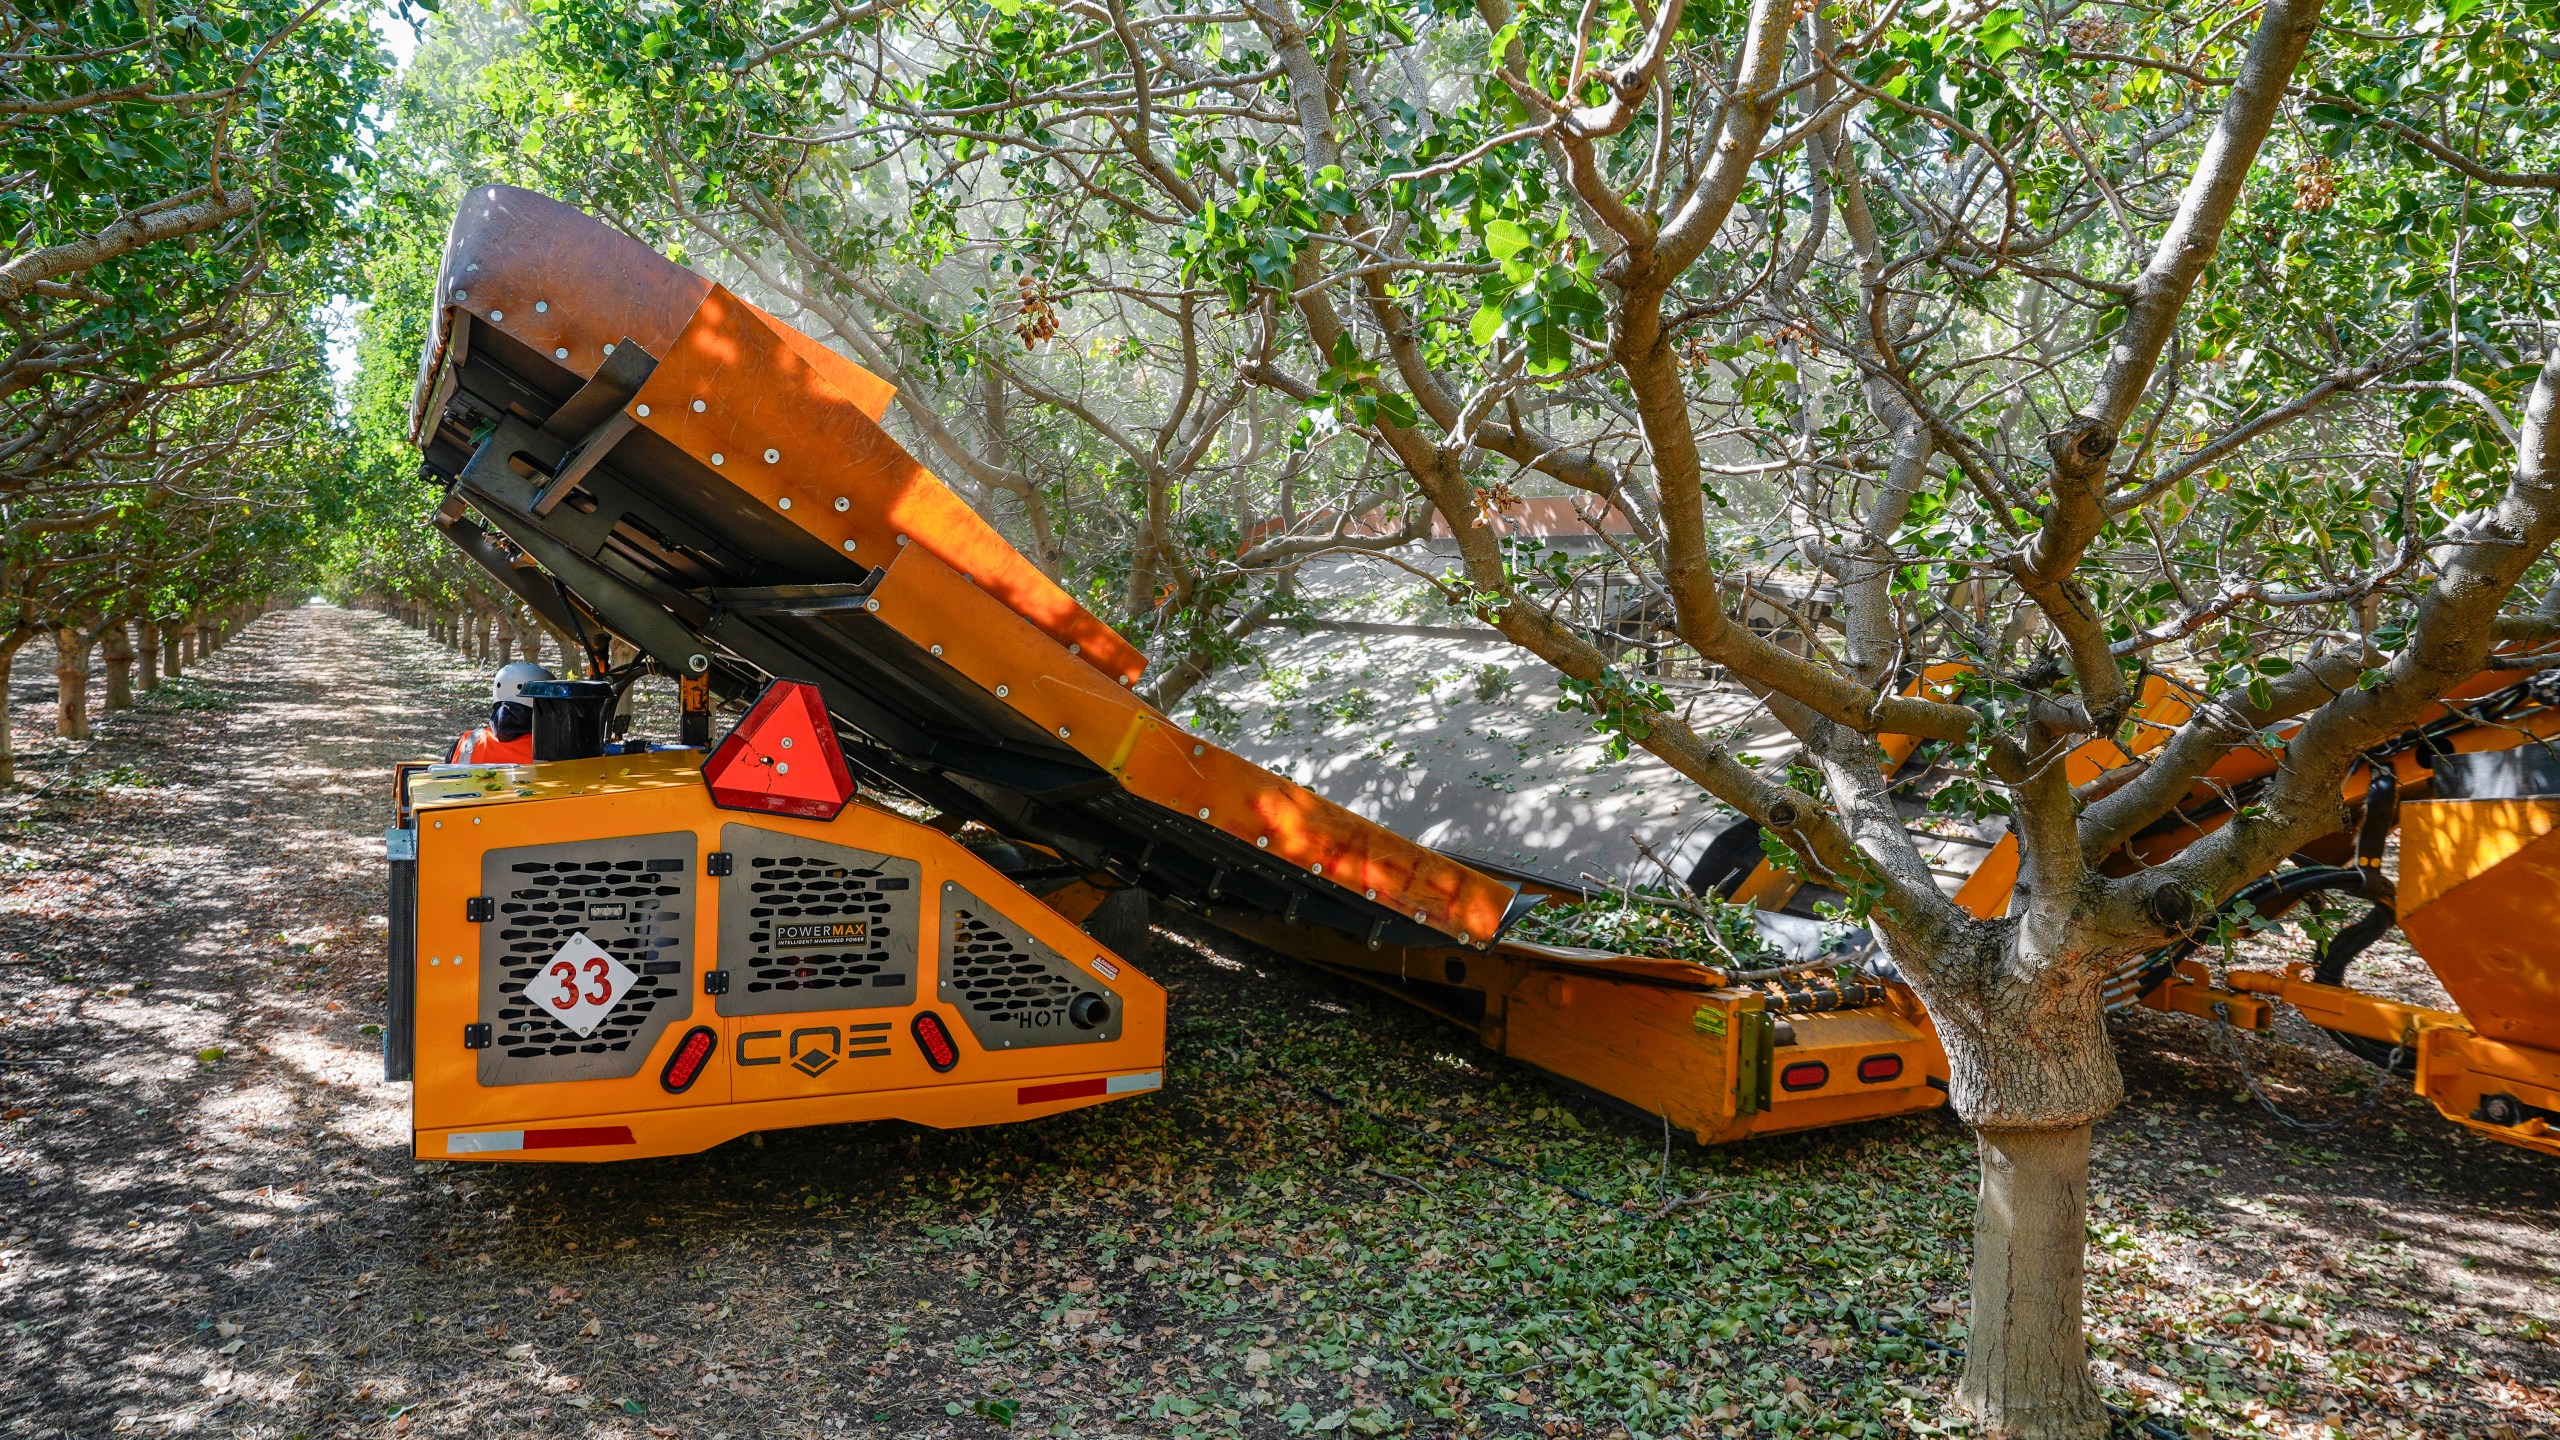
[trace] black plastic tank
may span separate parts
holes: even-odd
[[[604,754],[608,723],[617,699],[614,685],[600,680],[551,680],[525,683],[520,691],[533,708],[533,758],[537,762],[591,758]]]

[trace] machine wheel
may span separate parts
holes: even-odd
[[[1150,959],[1151,935],[1149,896],[1144,889],[1129,887],[1114,891],[1088,915],[1080,928],[1125,960],[1143,969]]]

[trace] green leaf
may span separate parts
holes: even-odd
[[[1532,242],[1528,231],[1516,222],[1505,220],[1494,220],[1486,225],[1485,238],[1487,250],[1498,260],[1508,260],[1529,247]]]

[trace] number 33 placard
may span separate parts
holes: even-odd
[[[582,932],[572,934],[544,967],[527,983],[526,993],[582,1038],[591,1035],[637,978],[636,973]]]

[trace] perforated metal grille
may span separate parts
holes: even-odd
[[[942,889],[943,907],[940,988],[942,998],[956,1008],[982,1046],[993,1049],[1095,1042],[1117,1038],[1121,1020],[1118,996],[1102,982],[1032,936],[979,897],[949,882]],[[1069,1009],[1079,993],[1097,994],[1109,1000],[1107,1020],[1086,1029],[1071,1022]]]
[[[483,925],[480,1017],[492,1025],[493,1045],[479,1055],[480,1080],[489,1085],[622,1077],[637,1073],[665,1025],[691,1014],[692,854],[697,843],[690,831],[664,835],[494,850],[483,858],[483,891],[494,899],[495,918]],[[525,993],[567,939],[582,932],[629,967],[637,978],[594,1032],[581,1037]]]
[[[730,990],[717,1002],[721,1014],[746,1015],[911,1005],[914,998],[921,868],[917,862],[734,823],[723,828],[723,845],[736,859],[722,885],[720,965],[731,973]]]
[[[949,965],[950,983],[961,1002],[975,1012],[1017,1023],[1028,1023],[1033,1012],[1055,1009],[1062,1012],[1077,989],[1071,981],[1022,949],[965,907],[955,911],[953,945]]]

